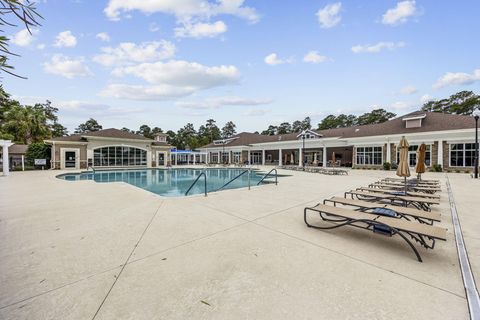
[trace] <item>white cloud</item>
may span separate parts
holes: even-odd
[[[77,43],[77,39],[76,38],[71,32],[72,31],[67,30],[67,31],[60,32],[56,37],[56,39],[54,45],[56,47],[75,47]]]
[[[44,43],[41,43],[39,44],[35,47],[39,50],[44,50],[46,46]]]
[[[437,81],[433,86],[434,89],[439,89],[447,86],[456,85],[468,85],[480,80],[480,69],[475,69],[472,74],[465,73],[461,72],[456,73],[448,72],[440,78]]]
[[[96,38],[104,42],[108,42],[110,41],[110,37],[108,33],[104,32],[99,32],[101,33],[96,34]]]
[[[318,18],[318,20],[322,28],[331,28],[337,25],[341,20],[340,12],[341,8],[341,2],[337,2],[337,3],[328,4],[323,8],[319,10],[316,14]]]
[[[119,20],[122,13],[138,10],[145,14],[162,13],[174,15],[177,19],[182,21],[194,19],[195,20],[207,20],[212,17],[217,15],[226,14],[236,16],[247,20],[253,23],[259,21],[259,16],[254,8],[250,7],[244,5],[244,0],[223,0],[214,2],[202,0],[185,0],[181,1],[167,0],[150,0],[146,1],[130,0],[110,0],[104,11],[107,17],[112,20]]]
[[[381,51],[386,49],[391,51],[397,48],[401,48],[405,46],[405,42],[379,42],[379,43],[372,45],[358,45],[354,46],[351,48],[352,52],[357,53],[377,53]]]
[[[147,86],[139,85],[117,84],[110,84],[100,92],[100,95],[104,97],[111,97],[120,99],[139,100],[165,100],[187,96],[195,92],[195,88],[183,87],[178,87],[170,85],[163,85]]]
[[[388,25],[398,25],[407,22],[408,18],[418,14],[418,11],[416,7],[416,3],[414,0],[408,1],[402,1],[397,3],[396,7],[388,10],[382,17],[382,23]]]
[[[213,23],[188,23],[190,22],[185,23],[180,27],[175,28],[175,37],[181,37],[186,38],[188,37],[193,38],[197,38],[214,37],[226,32],[227,28],[226,24],[222,21],[217,21]]]
[[[139,65],[120,68],[116,68],[116,75],[120,76],[127,75],[131,75],[143,79],[149,83],[160,84],[168,84],[178,86],[201,88],[209,88],[238,82],[239,78],[239,70],[234,66],[226,66],[224,65],[212,67],[205,66],[198,63],[179,60],[173,60],[166,62],[144,63]]]
[[[34,35],[38,34],[38,30],[34,29],[31,30],[32,34],[26,29],[23,29],[12,36],[11,41],[14,44],[18,46],[25,47],[30,45],[35,39]]]
[[[280,59],[276,53],[271,53],[264,58],[264,62],[267,64],[272,66],[282,64],[288,63],[292,63],[293,61],[293,59],[292,58],[286,59]]]
[[[414,86],[410,85],[404,87],[399,91],[403,94],[407,94],[407,95],[416,93],[418,90]]]
[[[329,59],[325,56],[320,55],[317,51],[310,51],[304,56],[303,61],[307,63],[311,63],[316,64],[324,62],[328,60]]]
[[[58,75],[71,79],[77,77],[85,77],[93,75],[89,68],[84,64],[84,60],[82,57],[78,58],[70,58],[61,54],[57,54],[52,57],[50,61],[43,64],[44,70],[47,73]]]
[[[216,109],[220,108],[224,106],[251,106],[267,104],[271,103],[273,101],[270,99],[252,99],[232,96],[230,97],[218,97],[210,99],[203,101],[185,101],[177,102],[176,105],[182,108],[199,110],[204,109]]]
[[[253,108],[248,110],[243,114],[246,116],[263,116],[272,110],[268,109],[253,109]]]
[[[147,62],[155,61],[170,58],[174,56],[176,49],[174,44],[165,40],[159,40],[161,41],[145,42],[138,44],[127,42],[121,43],[116,47],[105,47],[100,49],[102,53],[93,57],[93,61],[105,66],[117,66],[134,63]]]
[[[205,66],[198,63],[184,61],[172,60],[167,62],[145,63],[133,66],[121,67],[115,69],[114,74],[118,76],[125,76],[130,75],[144,80],[152,85],[147,86],[137,85],[115,84],[110,85],[102,91],[102,96],[109,96],[119,98],[145,100],[158,100],[186,96],[198,91],[226,85],[234,84],[238,82],[240,78],[239,70],[234,66],[226,66],[224,65],[212,67]]]

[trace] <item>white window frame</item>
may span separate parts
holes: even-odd
[[[384,150],[382,145],[374,145],[372,146],[356,146],[355,149],[355,158],[354,156],[355,165],[374,166],[381,166],[384,162]],[[358,148],[381,148],[381,163],[379,164],[366,164],[366,163],[361,164],[357,163],[358,149]],[[372,155],[376,152],[372,149]],[[364,161],[365,163],[365,158],[364,157]],[[362,152],[365,153],[365,152],[366,151]],[[373,163],[373,158],[372,161]]]
[[[475,167],[475,163],[471,166],[465,166],[465,153],[466,151],[465,144],[471,144],[475,145],[475,142],[461,142],[455,143],[457,142],[452,142],[448,144],[449,146],[449,167],[456,168],[460,168]],[[462,154],[463,161],[463,165],[461,166],[453,166],[451,162],[451,158],[452,150],[451,146],[457,144],[462,144],[463,146],[463,156]],[[473,150],[471,151],[475,152],[475,148],[473,149],[468,149],[469,150]]]

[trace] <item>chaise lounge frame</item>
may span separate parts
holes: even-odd
[[[401,220],[396,218],[377,215],[330,206],[323,204],[318,204],[313,207],[306,207],[304,210],[304,222],[309,227],[324,230],[339,228],[345,226],[350,226],[368,230],[375,232],[375,227],[380,227],[389,228],[390,232],[387,235],[391,236],[398,235],[408,244],[416,256],[419,263],[423,261],[418,251],[410,240],[409,237],[422,246],[427,249],[433,249],[435,245],[435,239],[446,241],[446,229],[422,224],[416,222]],[[326,226],[313,225],[307,221],[307,211],[312,211],[317,212],[323,221],[332,222],[334,225]]]

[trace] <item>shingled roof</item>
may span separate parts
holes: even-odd
[[[341,138],[354,138],[372,136],[379,136],[397,134],[403,134],[425,132],[431,132],[449,130],[457,130],[474,128],[475,124],[471,116],[417,111],[393,119],[382,123],[324,130],[312,130],[318,133],[324,138],[338,137]],[[234,140],[224,145],[229,147],[234,146],[245,146],[251,144],[272,142],[297,140],[298,133],[294,133],[282,135],[270,135],[270,136],[244,132],[233,136]],[[422,121],[421,127],[413,128],[406,128],[404,118],[411,117],[425,115]],[[213,143],[201,147],[204,148],[209,148],[220,147]]]
[[[149,140],[153,142],[155,140],[147,138],[142,135],[132,133],[113,128],[108,128],[110,129],[105,129],[97,131],[84,133],[80,134],[74,134],[69,136],[59,137],[49,139],[49,141],[59,141],[78,142],[87,141],[87,139],[85,138],[92,137],[115,138],[118,139],[141,140]]]

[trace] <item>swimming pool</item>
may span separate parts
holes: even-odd
[[[248,187],[248,172],[242,174],[246,169],[215,168],[199,169],[194,169],[182,168],[180,169],[152,169],[130,170],[116,170],[92,171],[77,173],[65,173],[56,177],[68,181],[91,180],[101,183],[116,182],[125,182],[135,186],[162,196],[171,197],[184,196],[187,190],[198,176],[203,172],[207,175],[207,191],[210,192],[216,191],[238,175],[243,174],[222,189],[231,189]],[[190,195],[204,193],[204,182],[202,177],[188,193]],[[263,173],[259,173],[251,169],[250,176],[250,182],[251,186],[256,186],[263,176]]]

